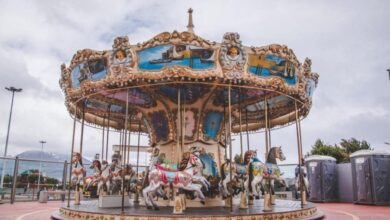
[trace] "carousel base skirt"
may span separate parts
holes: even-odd
[[[272,206],[272,211],[263,212],[263,199],[253,201],[255,205],[250,205],[248,209],[240,209],[238,204],[234,201],[233,209],[221,207],[195,207],[187,208],[183,214],[173,214],[173,207],[167,206],[160,206],[160,210],[151,210],[142,205],[131,203],[130,207],[124,208],[123,212],[121,208],[98,208],[98,200],[82,201],[80,205],[72,205],[69,207],[63,206],[56,212],[52,214],[51,218],[57,220],[68,220],[85,219],[92,220],[96,219],[103,220],[166,220],[175,219],[173,220],[187,219],[195,219],[199,220],[203,219],[207,220],[214,219],[218,220],[227,219],[254,220],[277,219],[321,219],[324,217],[323,213],[319,212],[313,203],[309,203],[302,208],[299,201],[281,200],[277,200],[275,205]]]

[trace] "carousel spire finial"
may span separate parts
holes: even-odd
[[[189,15],[187,29],[188,27],[188,32],[193,33],[194,33],[193,27],[194,28],[192,16],[193,9],[191,7],[190,9],[189,7],[188,12]]]

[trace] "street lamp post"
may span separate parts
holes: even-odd
[[[41,163],[42,159],[43,147],[43,145],[47,142],[42,140],[38,142],[41,143],[41,147],[40,160],[39,169],[38,184],[38,192],[40,188],[40,183],[41,169],[41,165],[42,161]]]
[[[7,151],[8,147],[9,136],[11,121],[13,108],[14,96],[15,92],[21,92],[22,90],[22,88],[17,88],[10,86],[12,87],[5,87],[5,89],[11,92],[12,92],[12,96],[10,112],[8,126],[6,140],[5,146],[4,157],[8,156],[7,155]],[[2,172],[1,177],[0,188],[3,188],[4,178],[6,164],[6,160],[4,158],[3,163]]]

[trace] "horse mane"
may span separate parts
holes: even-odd
[[[267,156],[267,161],[265,162],[273,164],[277,164],[277,163],[274,153],[277,147],[272,147],[269,152]]]
[[[98,169],[101,170],[101,164],[99,160],[94,160],[93,163],[95,163],[96,161]]]
[[[179,164],[178,170],[181,171],[185,170],[190,159],[190,152],[186,152],[184,153],[183,154],[182,159]]]
[[[251,158],[253,154],[253,150],[249,150],[245,152],[244,157],[244,162],[246,165],[249,164]]]

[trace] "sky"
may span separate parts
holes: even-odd
[[[335,1],[313,1],[309,0],[293,1],[244,1],[210,1],[204,0],[192,1],[186,0],[168,1],[63,1],[35,0],[29,1],[0,1],[0,151],[3,156],[12,94],[3,88],[11,86],[24,89],[21,93],[16,93],[7,154],[13,156],[26,150],[41,150],[40,140],[45,140],[44,152],[70,153],[73,122],[64,104],[64,95],[59,86],[60,66],[63,62],[68,66],[73,55],[79,50],[86,48],[97,50],[110,50],[115,37],[127,35],[131,44],[141,43],[164,31],[185,31],[187,23],[187,11],[191,6],[194,10],[193,17],[196,34],[208,40],[221,42],[224,32],[239,32],[243,45],[250,46],[261,46],[274,43],[286,45],[294,51],[301,63],[308,56],[312,61],[312,71],[320,74],[318,87],[313,97],[313,106],[307,118],[302,121],[303,153],[308,152],[318,137],[328,144],[337,144],[342,139],[354,138],[367,141],[374,149],[390,151],[390,146],[384,143],[390,141],[390,80],[386,70],[390,68],[390,1],[369,1],[365,0]],[[295,125],[271,132],[272,145],[281,145],[287,158],[286,163],[294,163],[298,162]],[[101,131],[86,126],[84,140],[84,155],[91,158],[101,150]],[[260,154],[264,151],[264,133],[250,135],[250,145],[259,150]],[[113,135],[109,144],[116,144],[120,139]],[[234,147],[239,148],[239,138],[235,136]],[[141,137],[141,144],[148,144],[147,137]],[[137,137],[133,135],[131,144],[137,144]],[[78,125],[76,139],[80,139]]]

